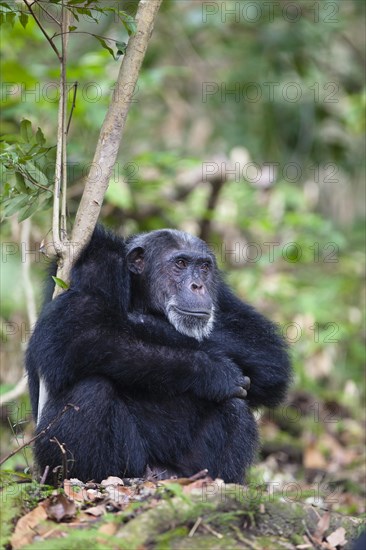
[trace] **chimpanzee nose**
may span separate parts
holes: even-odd
[[[190,287],[191,291],[200,295],[204,294],[204,287],[202,283],[197,282],[195,283],[191,283]]]

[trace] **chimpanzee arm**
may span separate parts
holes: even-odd
[[[219,291],[219,304],[215,326],[209,340],[215,344],[229,358],[242,369],[243,374],[250,377],[251,385],[248,394],[248,401],[250,405],[255,406],[263,405],[274,406],[280,403],[284,398],[291,380],[291,367],[286,344],[273,323],[258,313],[255,309],[239,300],[226,285],[221,284]]]
[[[263,405],[274,406],[280,403],[286,394],[291,377],[291,369],[285,343],[278,333],[274,324],[234,296],[228,288],[223,288],[220,300],[220,308],[217,309],[214,330],[208,339],[204,339],[201,343],[176,331],[168,321],[149,315],[129,314],[130,324],[139,340],[154,345],[159,342],[163,345],[178,350],[204,350],[205,354],[213,361],[217,360],[217,353],[234,362],[241,370],[245,376],[250,378],[250,388],[248,392],[248,401],[250,405],[255,406]],[[248,383],[242,386],[248,389]],[[226,367],[221,363],[221,369]]]
[[[44,381],[50,395],[56,395],[66,388],[89,376],[101,375],[113,380],[122,392],[132,390],[173,395],[189,391],[201,398],[217,401],[235,396],[245,398],[245,378],[234,364],[220,353],[207,355],[202,351],[183,348],[176,349],[157,344],[152,345],[138,339],[127,319],[98,295],[89,295],[70,290],[45,307],[36,326],[28,348],[26,366],[33,380],[35,376],[35,368]]]

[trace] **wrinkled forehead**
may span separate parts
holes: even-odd
[[[156,231],[160,233],[164,241],[165,241],[166,251],[174,255],[174,253],[188,257],[194,257],[197,259],[206,259],[211,258],[214,262],[215,260],[214,254],[207,244],[199,238],[187,233],[181,231],[168,229],[166,230]]]
[[[170,251],[176,250],[183,251],[197,255],[215,257],[206,243],[199,238],[179,230],[169,229],[161,229],[137,235],[131,238],[127,243],[128,250],[137,247],[145,248],[147,252]]]

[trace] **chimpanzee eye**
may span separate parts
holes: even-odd
[[[176,260],[175,264],[178,268],[183,269],[187,267],[187,265],[186,261],[182,259],[177,259],[179,260]]]
[[[209,271],[210,267],[208,263],[207,262],[202,264],[201,263],[200,269],[205,273],[207,273]]]

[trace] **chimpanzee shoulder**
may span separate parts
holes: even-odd
[[[117,307],[124,311],[127,311],[130,291],[129,284],[128,270],[125,259],[126,255],[126,246],[123,238],[116,235],[112,232],[107,230],[102,225],[97,225],[88,244],[83,250],[71,271],[71,279],[70,284],[71,288],[76,289],[81,292],[100,294],[111,300],[110,307]]]

